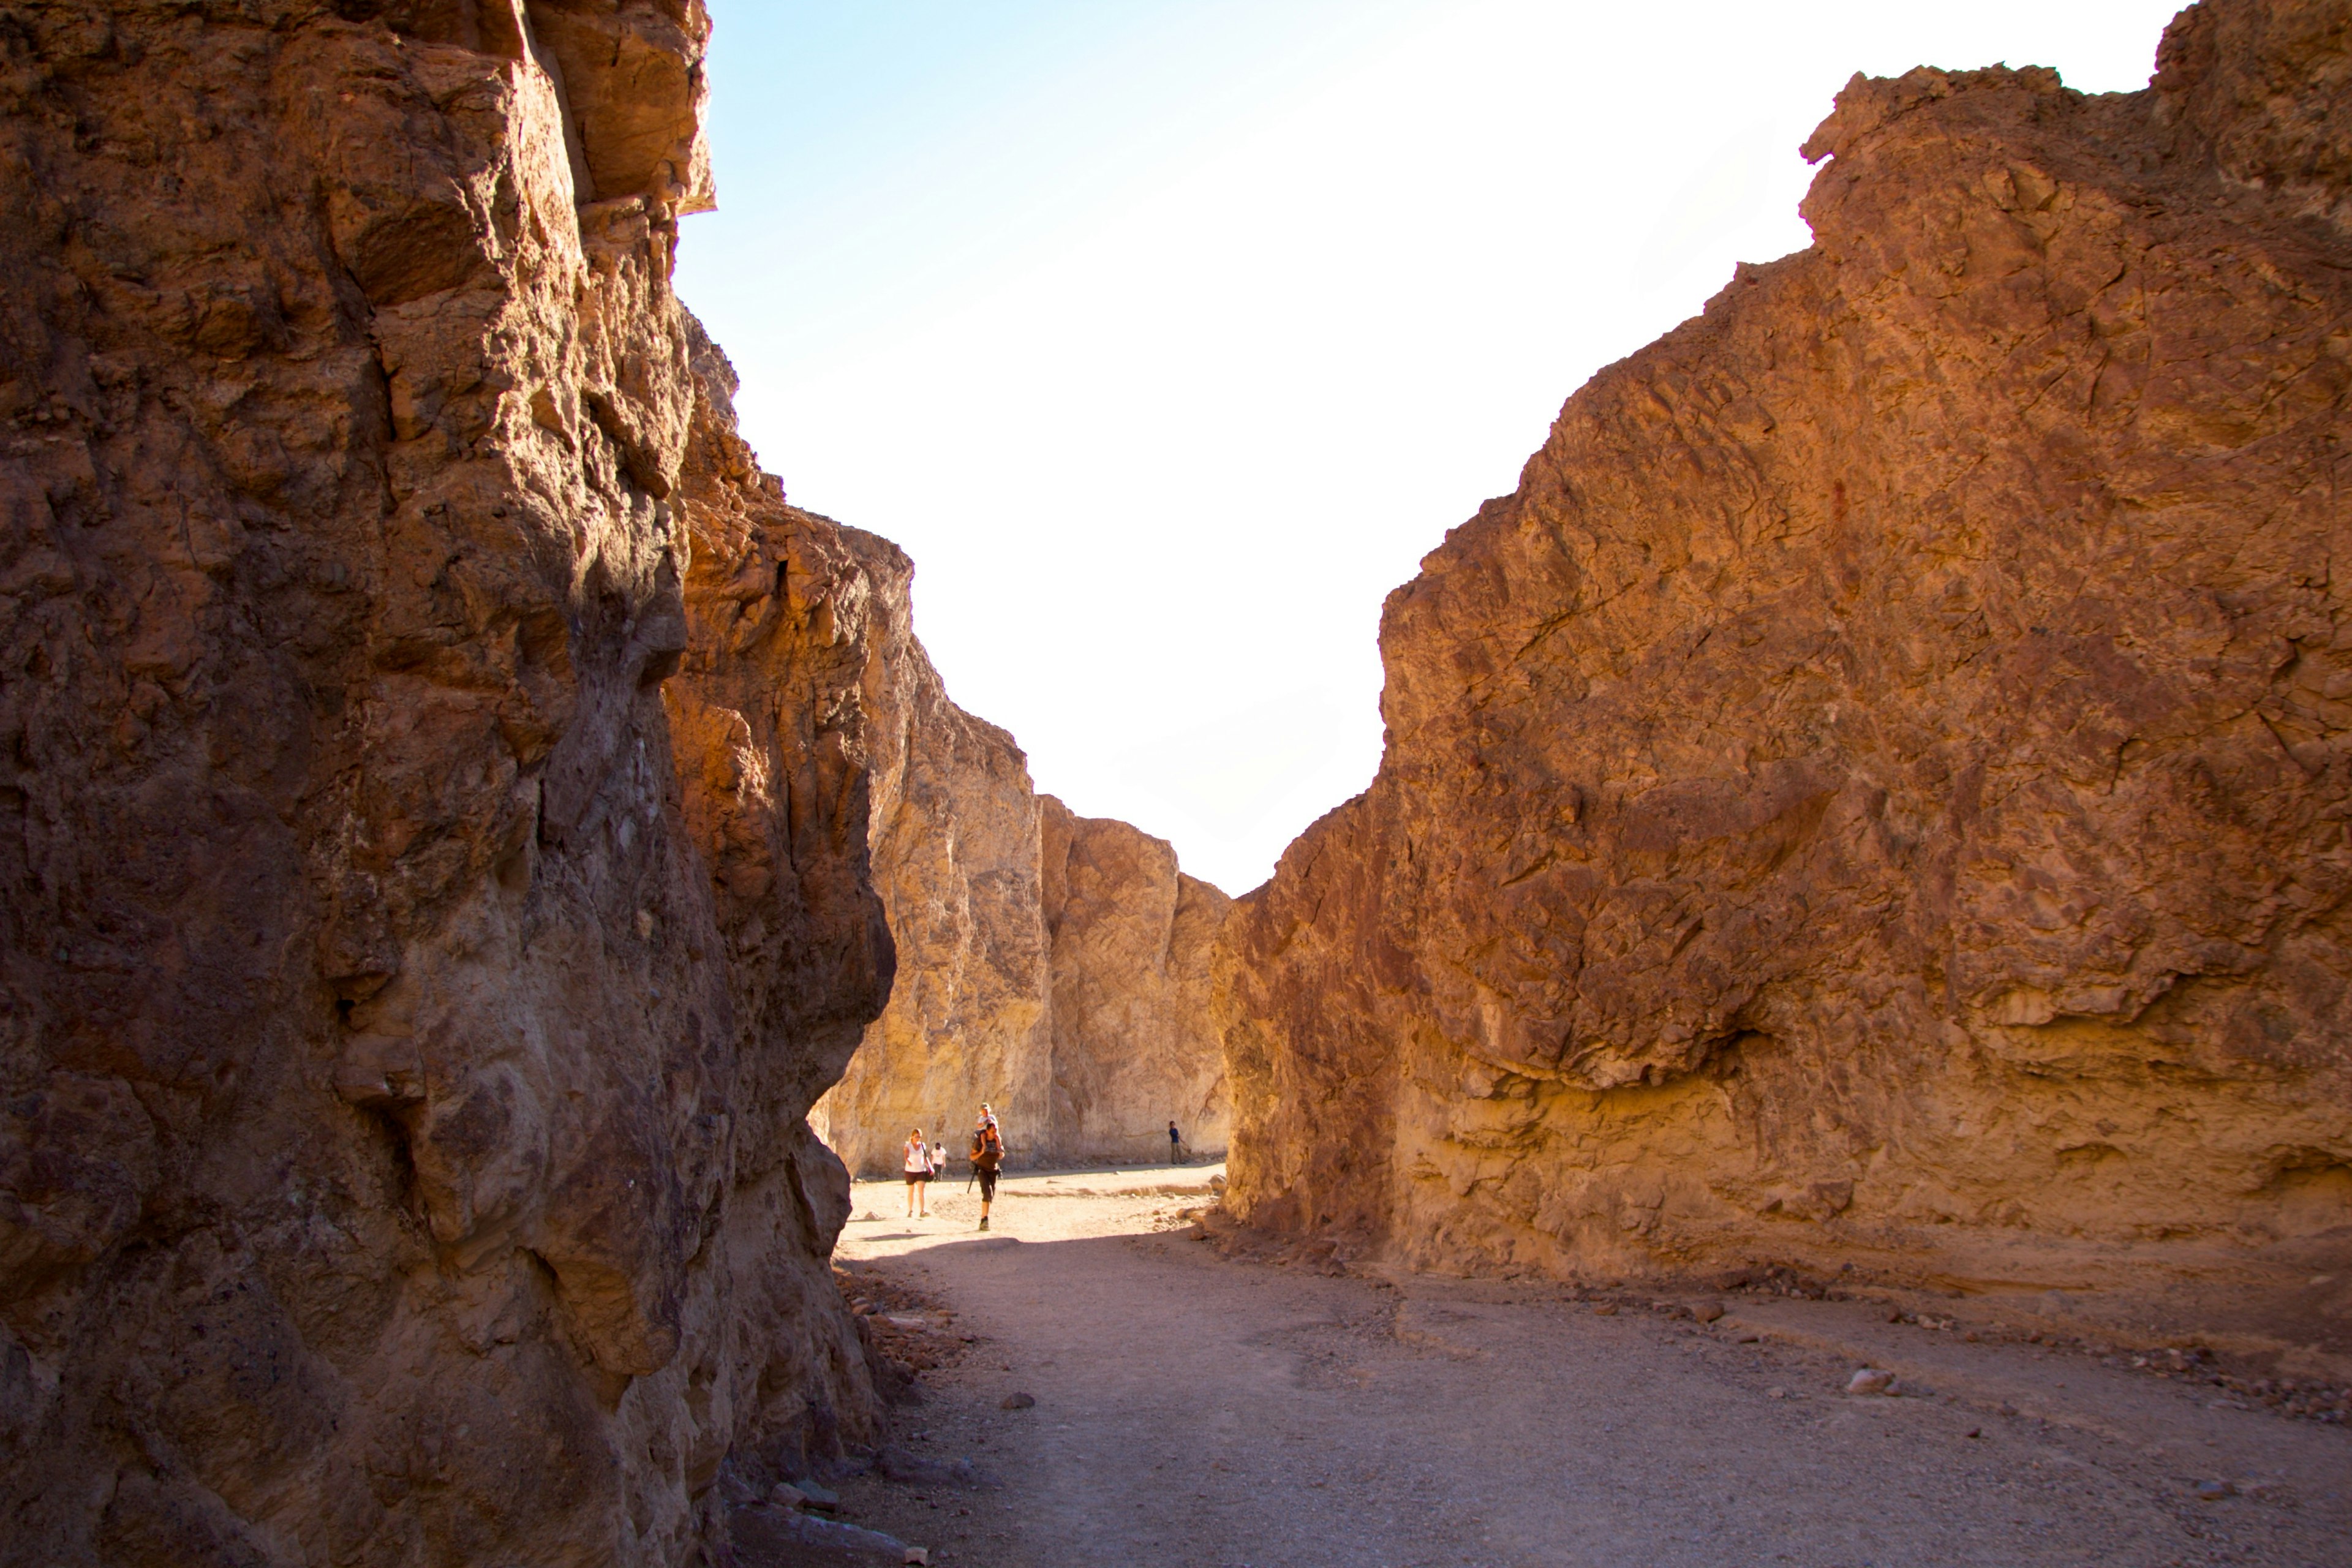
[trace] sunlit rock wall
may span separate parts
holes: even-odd
[[[1385,608],[1385,759],[1376,784],[1293,844],[1272,883],[1239,906],[1219,978],[1236,1110],[1232,1204],[1243,1216],[1345,1256],[1549,1273],[1706,1270],[1762,1261],[1982,1292],[2066,1290],[2117,1321],[2191,1322],[2302,1354],[2352,1353],[2352,1052],[2345,822],[2352,805],[2352,616],[2329,563],[2352,538],[2346,469],[2352,363],[2352,10],[2337,0],[2214,0],[2174,23],[2150,91],[2085,98],[2042,69],[1930,70],[1851,84],[1811,142],[1811,249],[1738,274],[1697,319],[1596,376],[1570,400],[1517,488],[1451,533]]]
[[[1169,1154],[1168,1125],[1174,1121],[1190,1150],[1203,1155],[1223,1152],[1231,1129],[1223,1049],[1209,1010],[1211,953],[1232,902],[1219,889],[1180,872],[1173,847],[1118,820],[1078,817],[1051,795],[1043,798],[1044,914],[1051,945],[1054,1141],[1062,1158],[1160,1161]]]
[[[813,1125],[855,1172],[875,1175],[898,1173],[904,1142],[915,1127],[960,1151],[983,1100],[998,1113],[1016,1163],[1044,1157],[1051,1107],[1050,966],[1040,902],[1039,810],[1024,754],[1010,735],[955,706],[913,633],[909,598],[912,566],[896,547],[872,535],[844,529],[876,584],[880,657],[868,672],[863,696],[875,716],[871,832],[876,881],[899,955],[898,980],[886,1010],[867,1029],[845,1078],[820,1103]]]
[[[911,630],[909,563],[893,545],[845,529],[877,588],[880,657],[869,673],[865,709],[872,713],[874,870],[898,954],[898,984],[840,1083],[819,1102],[813,1125],[855,1172],[885,1177],[900,1170],[904,1140],[918,1127],[961,1156],[982,1102],[996,1111],[1013,1166],[1097,1160],[1165,1160],[1171,1118],[1198,1153],[1222,1152],[1229,1123],[1222,1043],[1208,1013],[1210,953],[1230,900],[1212,886],[1180,873],[1172,847],[1119,821],[1075,817],[1056,798],[1034,795],[1024,754],[1011,736],[954,705]]]

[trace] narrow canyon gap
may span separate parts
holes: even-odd
[[[709,20],[698,0],[354,4],[205,10],[158,4],[13,6],[0,21],[7,67],[5,279],[0,722],[6,960],[0,982],[0,1446],[6,1563],[692,1561],[728,1550],[730,1506],[877,1439],[891,1372],[841,1301],[826,1260],[848,1207],[847,1172],[809,1111],[853,1161],[893,1163],[906,1123],[999,1101],[1021,1160],[1165,1152],[1169,1119],[1213,1151],[1224,1137],[1223,1044],[1207,1020],[1209,952],[1228,902],[1149,836],[1035,795],[1013,740],[953,706],[912,632],[908,558],[887,542],[791,506],[736,432],[733,370],[670,289],[678,219],[715,199],[702,120]]]
[[[1013,738],[956,708],[915,638],[903,553],[787,501],[736,431],[733,372],[670,289],[679,217],[716,199],[700,121],[709,24],[698,0],[257,0],[237,6],[20,2],[0,12],[0,1563],[667,1562],[724,1559],[734,1504],[882,1436],[889,1368],[828,1270],[856,1165],[887,1167],[907,1128],[996,1099],[1024,1157],[1126,1159],[1233,1132],[1229,1216],[1317,1263],[1562,1277],[1796,1274],[1985,1293],[2063,1289],[2090,1315],[2352,1365],[2352,1074],[2345,932],[2352,642],[2331,560],[2343,537],[2352,315],[2352,8],[2338,0],[2209,0],[2175,21],[2147,92],[2085,98],[2032,68],[1855,79],[1813,140],[1812,249],[1739,274],[1701,316],[1577,392],[1514,492],[1456,530],[1386,606],[1383,769],[1238,901],[1182,874],[1166,843],[1036,795]]]

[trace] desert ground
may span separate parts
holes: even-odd
[[[1219,1166],[1038,1173],[1006,1180],[987,1234],[960,1182],[939,1185],[928,1218],[908,1222],[901,1186],[861,1182],[836,1258],[845,1288],[891,1354],[919,1368],[883,1466],[838,1482],[838,1519],[923,1550],[930,1562],[1013,1568],[1559,1568],[1795,1563],[1810,1568],[2254,1563],[2342,1568],[2352,1556],[2352,1429],[2279,1414],[2204,1365],[2091,1344],[1967,1300],[1891,1322],[1888,1304],[1743,1289],[1724,1294],[1328,1273],[1272,1260],[1200,1225]],[[1895,1374],[1892,1395],[1845,1392],[1864,1366]]]

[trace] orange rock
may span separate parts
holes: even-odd
[[[813,1120],[827,1143],[860,1173],[894,1175],[908,1132],[919,1125],[961,1157],[978,1107],[986,1101],[999,1117],[1013,1165],[1098,1159],[1165,1161],[1171,1118],[1196,1152],[1222,1153],[1228,1122],[1222,1042],[1208,1015],[1210,953],[1231,900],[1212,886],[1181,873],[1171,847],[1122,822],[1077,817],[1054,797],[1036,795],[1014,738],[954,705],[912,632],[909,562],[887,542],[846,529],[876,588],[874,659],[862,686],[874,714],[870,807],[873,870],[898,953],[900,981],[839,1083],[820,1100]]]
[[[2173,24],[2151,91],[2084,98],[2039,68],[1855,79],[1812,141],[1811,249],[1738,274],[1704,313],[1579,390],[1510,494],[1453,531],[1385,607],[1387,751],[1378,782],[1292,845],[1272,883],[1239,905],[1218,984],[1237,1112],[1229,1205],[1256,1226],[1345,1233],[1421,1266],[1677,1272],[1752,1261],[2023,1289],[2066,1279],[2086,1314],[2158,1312],[2275,1344],[2330,1332],[2288,1289],[2323,1258],[2342,1265],[2352,1180],[2352,1054],[2345,1028],[2342,819],[2352,807],[2352,616],[2328,566],[2351,519],[2332,479],[2347,434],[2352,162],[2342,5],[2215,0]]]
[[[1218,889],[1181,872],[1173,847],[1121,821],[1077,816],[1050,795],[1041,799],[1044,914],[1050,941],[1055,1149],[1063,1159],[1164,1162],[1169,1156],[1168,1125],[1174,1121],[1188,1150],[1200,1155],[1222,1154],[1230,1131],[1223,1048],[1210,1013],[1212,953],[1233,901]]]
[[[0,139],[0,1500],[17,1554],[50,1561],[685,1562],[724,1542],[713,1489],[729,1453],[831,1447],[875,1431],[873,1370],[823,1262],[847,1204],[845,1175],[802,1120],[887,994],[890,946],[866,871],[862,679],[874,586],[841,530],[788,509],[733,435],[723,368],[670,292],[675,214],[709,200],[698,111],[707,22],[698,3],[581,6],[472,5],[35,6],[12,14]]]

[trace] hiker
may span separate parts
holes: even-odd
[[[1177,1123],[1171,1119],[1168,1127],[1168,1136],[1171,1147],[1171,1163],[1182,1163],[1181,1138]]]
[[[930,1155],[920,1128],[916,1127],[904,1146],[902,1167],[908,1192],[908,1217],[928,1217],[927,1186],[931,1175]]]
[[[950,1155],[947,1144],[943,1141],[929,1145],[928,1163],[931,1179],[935,1181],[941,1180],[947,1176]]]
[[[972,1133],[970,1156],[982,1194],[982,1208],[978,1229],[990,1229],[990,1211],[1003,1155],[1003,1146],[996,1121],[983,1104],[982,1118]]]

